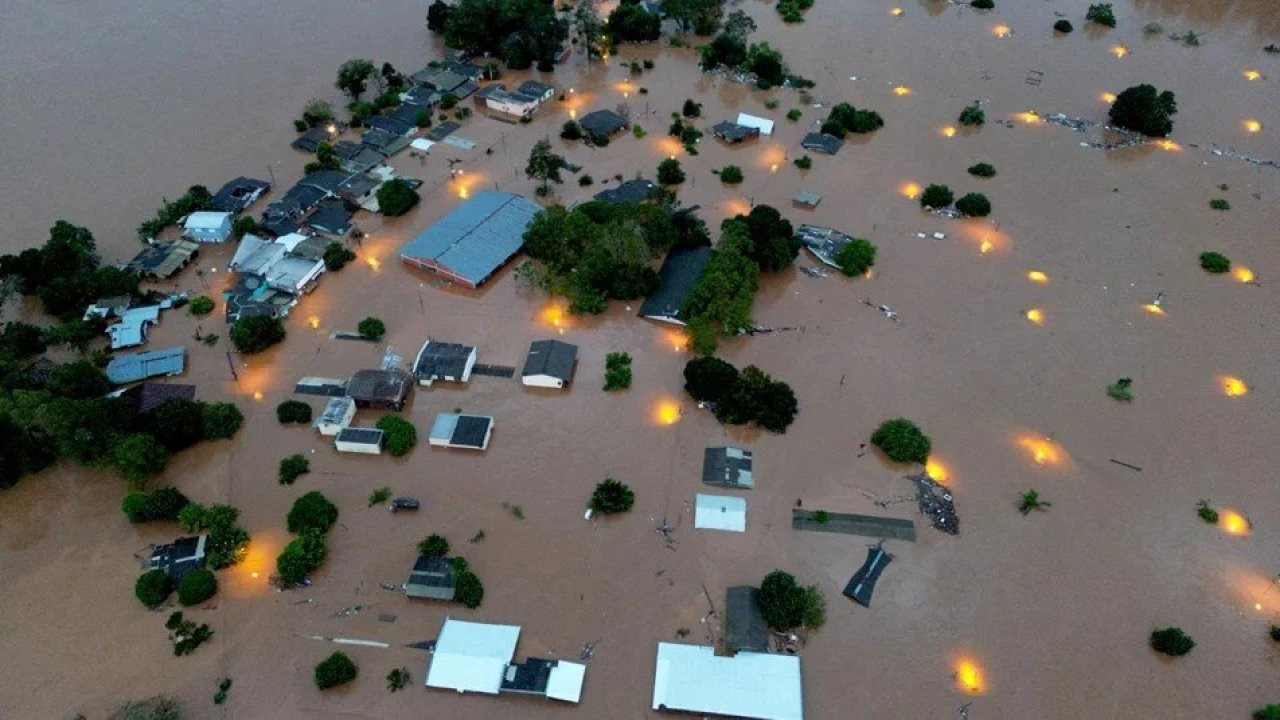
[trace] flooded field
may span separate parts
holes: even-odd
[[[887,126],[798,171],[799,139],[827,114],[788,90],[763,92],[698,72],[694,50],[628,46],[605,64],[575,58],[544,79],[570,92],[526,126],[473,117],[460,132],[476,149],[438,146],[424,162],[400,154],[397,169],[424,180],[422,205],[392,222],[356,216],[369,234],[349,268],[326,276],[289,316],[284,345],[228,366],[226,327],[216,318],[202,326],[225,337],[212,349],[190,341],[196,322],[176,311],[151,332],[151,348],[188,344],[188,373],[202,400],[236,399],[247,417],[238,437],[175,455],[162,479],[201,503],[231,502],[254,539],[246,562],[222,574],[214,608],[189,611],[217,634],[191,657],[173,658],[161,614],[145,611],[133,597],[137,553],[178,533],[170,524],[130,526],[118,510],[125,482],[114,475],[60,464],[0,495],[0,654],[12,659],[0,684],[0,718],[102,718],[120,701],[164,692],[183,700],[193,718],[648,717],[656,644],[688,628],[690,641],[718,639],[725,588],[783,568],[826,592],[829,621],[802,649],[807,718],[947,718],[971,700],[970,718],[1241,718],[1276,695],[1277,648],[1266,628],[1280,622],[1280,515],[1276,307],[1280,170],[1213,153],[1213,148],[1280,161],[1280,58],[1261,49],[1280,38],[1273,2],[1120,1],[1115,30],[1084,24],[1084,4],[1001,3],[990,13],[929,0],[901,4],[818,0],[801,25],[784,27],[770,3],[740,3],[795,72],[815,80],[814,103],[850,102],[883,114]],[[441,51],[423,24],[426,2],[118,3],[15,0],[0,28],[2,252],[38,245],[60,217],[91,228],[107,261],[136,253],[135,226],[167,197],[246,174],[293,184],[307,158],[289,149],[292,119],[311,96],[339,101],[332,76],[343,59],[367,56],[412,71]],[[556,192],[569,205],[676,154],[689,176],[678,195],[712,225],[764,202],[799,222],[836,227],[880,246],[872,278],[810,277],[793,269],[765,279],[753,311],[759,324],[792,330],[724,342],[720,355],[739,366],[754,363],[794,386],[801,411],[785,436],[722,427],[683,394],[679,338],[618,302],[603,317],[551,321],[546,298],[519,287],[508,268],[477,292],[446,288],[397,261],[399,246],[478,188],[534,193],[523,172],[530,146],[543,137],[597,181],[581,189],[572,174]],[[406,411],[423,441],[407,458],[340,456],[311,429],[280,427],[273,411],[300,376],[342,377],[380,362],[385,346],[329,339],[370,314],[385,319],[395,352],[411,357],[427,336],[477,345],[481,363],[520,365],[529,341],[555,335],[581,346],[572,390],[548,395],[496,377],[417,392]],[[524,626],[517,656],[573,657],[593,642],[581,706],[423,690],[427,653],[406,646],[435,638],[444,615]],[[928,529],[908,502],[907,470],[857,450],[882,419],[907,415],[933,437],[936,473],[955,489],[962,530],[956,538]],[[790,530],[795,504],[811,508],[917,519],[919,541],[885,545],[894,556],[869,611],[839,596],[869,539]],[[1176,92],[1174,142],[1106,153],[1080,144],[1100,137],[1038,120],[1053,113],[1105,121],[1108,94],[1145,81]],[[704,446],[729,442],[754,450],[756,480],[744,535],[692,530]],[[268,586],[291,501],[316,488],[340,506],[327,561],[312,587],[280,594]],[[481,609],[409,601],[378,584],[403,582],[420,538],[445,534],[487,586]],[[664,131],[686,96],[704,103],[702,128],[745,111],[777,120],[774,136],[728,148],[707,135],[690,157]],[[647,133],[592,150],[557,138],[565,118],[625,103]],[[456,409],[496,416],[494,440],[484,454],[428,448],[424,437],[436,413]],[[911,196],[933,181],[992,198],[991,223],[925,215]],[[320,695],[312,685],[312,666],[338,647],[310,636],[374,639],[392,648],[344,648],[361,667],[354,684]],[[635,509],[592,525],[581,518],[592,486],[609,475],[636,489]],[[221,248],[161,287],[216,292],[232,249]],[[1169,662],[1147,648],[1149,631],[1178,624],[1199,643],[1191,655]],[[1193,510],[1201,497],[1248,517],[1251,531],[1239,536],[1200,522]],[[624,394],[601,392],[605,352],[631,352],[636,380]],[[1253,282],[1203,273],[1195,257],[1217,249],[1254,272]],[[420,513],[394,515],[365,501],[381,485],[424,501]],[[291,487],[276,484],[278,459],[304,452],[313,469]],[[947,133],[963,106],[982,99],[988,124]],[[1018,514],[1017,497],[1031,487],[1052,503],[1047,513]],[[1133,378],[1134,403],[1114,403],[1103,389],[1121,375]],[[388,694],[382,678],[401,665],[413,673],[412,687]],[[731,189],[710,172],[733,162],[747,178]],[[825,196],[814,211],[790,207],[799,189]],[[235,680],[226,705],[210,702],[221,676]],[[985,181],[964,171],[982,160],[1000,171]],[[1077,25],[1070,35],[1054,35],[1055,9]],[[621,62],[648,58],[656,68],[632,76]],[[664,520],[676,529],[672,548],[655,529]],[[892,306],[901,325],[863,303]],[[1211,197],[1228,198],[1230,212],[1209,210]],[[1200,33],[1196,48],[1166,36]],[[451,179],[446,158],[466,171]]]

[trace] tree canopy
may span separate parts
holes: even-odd
[[[512,68],[522,69],[536,62],[540,69],[549,70],[567,38],[569,22],[556,17],[554,6],[541,0],[460,0],[444,18],[444,31],[446,45],[477,55],[491,54],[501,58]]]
[[[318,689],[324,690],[339,686],[355,679],[358,674],[358,669],[354,662],[343,652],[335,652],[324,660],[317,664],[314,670],[314,682]]]
[[[60,220],[52,226],[45,244],[38,248],[28,248],[20,253],[0,256],[0,280],[13,279],[20,294],[38,297],[46,314],[66,320],[78,319],[89,304],[102,297],[117,296],[140,297],[138,288],[139,278],[135,273],[110,266],[100,267],[94,237],[88,229]]]
[[[843,102],[833,107],[827,119],[821,127],[821,132],[843,138],[849,132],[862,134],[872,132],[883,127],[884,122],[881,116],[875,111],[864,109],[858,109],[849,103]]]
[[[661,16],[651,12],[637,0],[622,0],[610,13],[605,24],[605,33],[615,42],[627,42],[638,43],[656,41],[660,35],[661,25]]]
[[[246,354],[254,354],[262,351],[284,340],[286,332],[283,323],[277,318],[265,316],[241,317],[233,323],[230,332],[230,337],[237,350]]]
[[[1178,112],[1174,93],[1170,91],[1158,91],[1153,85],[1141,84],[1126,89],[1117,96],[1109,111],[1109,119],[1116,126],[1153,137],[1165,137],[1172,131],[1173,125],[1172,116]]]
[[[310,573],[322,566],[327,554],[326,538],[323,531],[312,529],[303,532],[287,544],[276,560],[277,573],[286,585],[297,585],[302,583]]]
[[[358,323],[357,330],[361,337],[370,340],[379,340],[386,334],[386,327],[382,320],[376,317],[369,316],[365,318]]]
[[[402,178],[394,178],[380,185],[375,195],[378,202],[380,212],[387,217],[397,217],[405,214],[419,203],[420,197],[407,181]]]
[[[536,142],[530,152],[525,171],[526,176],[532,179],[538,180],[541,184],[538,190],[538,195],[546,195],[549,191],[549,183],[553,182],[559,185],[563,182],[560,171],[566,168],[568,164],[564,157],[554,153],[548,140],[543,139]]]
[[[850,242],[837,253],[834,259],[843,274],[847,276],[854,276],[862,274],[874,265],[877,252],[877,247],[869,241],[863,238],[852,238]]]
[[[416,430],[412,423],[395,415],[388,414],[381,417],[376,424],[377,429],[383,430],[384,436],[384,443],[389,453],[396,458],[408,453],[416,444]]]
[[[781,570],[776,570],[767,574],[760,585],[759,605],[763,615],[770,627],[783,632],[799,627],[815,629],[821,626],[825,621],[825,601],[821,591],[816,585],[805,587],[798,584],[794,576]]]
[[[431,558],[442,558],[448,555],[450,546],[447,540],[443,536],[436,534],[432,534],[418,544],[418,551],[420,555]]]
[[[311,491],[298,498],[294,503],[287,516],[287,529],[291,532],[300,534],[310,530],[314,530],[324,533],[335,523],[338,517],[338,509],[321,493],[317,491]]]
[[[738,215],[722,222],[722,233],[727,235],[738,230],[745,231],[745,236],[748,241],[746,255],[757,264],[761,270],[771,272],[787,268],[797,256],[802,245],[789,221],[776,209],[768,205],[756,205],[747,215]]]
[[[597,513],[610,514],[625,512],[631,509],[634,504],[634,492],[626,485],[612,478],[607,478],[596,486],[592,494],[589,507]]]
[[[793,421],[799,407],[793,391],[787,383],[776,380],[755,366],[749,366],[740,371],[728,362],[712,357],[692,358],[684,368],[685,389],[697,401],[710,403],[718,421],[727,424],[741,424],[754,423],[771,432],[783,433]]]
[[[903,417],[884,421],[873,433],[870,439],[872,444],[884,451],[892,461],[904,463],[923,463],[927,460],[931,447],[931,440],[912,422]]]
[[[355,100],[359,100],[360,96],[366,91],[368,80],[374,76],[376,70],[372,61],[360,58],[347,60],[338,69],[335,86]]]

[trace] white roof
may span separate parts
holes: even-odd
[[[323,271],[325,266],[323,259],[311,260],[295,256],[283,255],[265,269],[264,275],[271,286],[287,292],[296,293]]]
[[[740,497],[704,494],[697,494],[695,506],[695,528],[744,532],[746,525],[746,500]]]
[[[498,695],[507,664],[513,658],[520,631],[519,626],[467,622],[445,618],[430,663],[425,685],[429,687],[452,689],[462,692],[480,692]]]
[[[585,665],[559,660],[555,666],[551,669],[546,690],[547,697],[558,700],[575,703],[579,702],[585,674]]]
[[[428,150],[437,142],[424,138],[418,138],[411,141],[410,146],[415,149],[420,150]]]
[[[732,657],[717,657],[712,647],[659,642],[658,648],[652,708],[701,713],[708,713],[764,720],[803,720],[803,699],[799,657],[794,655],[741,652]]]
[[[197,229],[205,229],[216,230],[222,228],[224,224],[230,219],[231,213],[226,212],[200,211],[199,212],[190,213],[183,227],[188,230]]]
[[[291,233],[286,235],[278,237],[275,242],[283,247],[290,252],[294,250],[297,245],[303,241],[307,240],[309,236],[298,233]]]
[[[146,338],[146,327],[158,321],[161,305],[150,306],[130,309],[124,313],[119,323],[110,326],[106,329],[111,338],[111,349],[117,349],[137,346],[142,344]]]
[[[736,124],[759,129],[762,135],[768,136],[772,134],[774,126],[774,121],[768,119],[750,115],[745,113],[739,113]]]

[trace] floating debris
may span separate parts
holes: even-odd
[[[917,491],[916,499],[921,514],[927,516],[934,528],[949,534],[958,534],[958,517],[956,513],[952,492],[950,488],[936,481],[926,473],[905,476],[916,485]]]

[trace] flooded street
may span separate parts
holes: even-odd
[[[369,235],[346,270],[325,275],[287,318],[288,340],[266,353],[231,361],[220,307],[201,327],[224,337],[212,348],[191,341],[196,320],[172,311],[152,330],[149,349],[188,345],[188,372],[201,400],[235,399],[247,418],[237,437],[179,453],[151,487],[173,484],[197,502],[234,504],[253,539],[247,561],[222,573],[214,607],[186,613],[216,632],[193,656],[173,658],[162,612],[145,611],[133,595],[138,553],[179,533],[171,523],[130,526],[118,509],[126,482],[113,473],[60,464],[0,494],[0,654],[12,659],[0,684],[0,718],[101,718],[123,700],[164,693],[182,700],[193,718],[648,718],[657,641],[717,641],[726,589],[782,568],[825,591],[829,619],[802,650],[807,718],[947,718],[971,700],[970,718],[1242,718],[1278,696],[1270,624],[1280,624],[1280,444],[1276,444],[1280,169],[1211,153],[1215,148],[1280,161],[1280,58],[1261,49],[1280,40],[1280,17],[1271,1],[1119,1],[1115,30],[1084,23],[1084,5],[1000,2],[990,13],[930,0],[888,3],[817,1],[802,25],[784,26],[769,2],[740,3],[794,72],[814,80],[813,102],[878,110],[886,127],[799,171],[800,139],[827,115],[788,90],[763,92],[697,71],[695,50],[626,46],[606,64],[573,58],[553,74],[507,73],[504,83],[535,77],[572,92],[523,126],[475,116],[459,131],[476,149],[438,145],[423,162],[400,153],[393,165],[424,182],[422,204],[401,219],[356,215]],[[131,3],[12,0],[0,30],[0,213],[7,221],[0,252],[39,245],[57,218],[91,228],[105,261],[127,260],[139,249],[135,226],[194,182],[215,188],[241,174],[292,184],[309,158],[290,149],[292,119],[312,96],[341,104],[332,77],[343,59],[365,56],[412,73],[441,51],[424,26],[425,2]],[[583,189],[569,173],[557,199],[572,205],[675,154],[689,176],[677,194],[712,226],[765,202],[798,223],[832,226],[880,246],[872,278],[810,277],[792,268],[764,279],[752,313],[761,325],[792,330],[723,342],[719,355],[738,366],[755,364],[794,387],[801,411],[785,435],[722,427],[683,392],[678,336],[616,301],[605,316],[549,323],[546,297],[520,286],[508,267],[477,292],[445,287],[398,262],[399,246],[480,188],[534,194],[523,172],[530,146],[543,137],[597,182]],[[339,455],[311,429],[278,425],[273,410],[301,376],[341,377],[379,363],[387,344],[410,359],[426,337],[478,346],[480,363],[521,366],[530,341],[553,336],[580,345],[576,381],[567,393],[530,392],[512,380],[477,376],[465,387],[418,388],[403,415],[418,427],[419,446],[405,458]],[[580,706],[423,690],[428,654],[407,645],[434,639],[444,616],[523,626],[517,655],[576,659],[585,642],[594,644]],[[908,416],[932,436],[937,471],[956,493],[961,535],[936,533],[901,496],[913,491],[903,467],[857,451],[881,420]],[[1178,95],[1173,143],[1106,152],[1080,145],[1101,138],[1021,115],[1058,113],[1105,122],[1108,94],[1145,81]],[[795,504],[806,508],[916,519],[919,541],[886,543],[893,556],[869,611],[839,595],[872,539],[790,529]],[[292,500],[322,490],[342,511],[314,586],[280,594],[268,586]],[[745,535],[693,530],[703,448],[729,442],[756,453]],[[378,585],[404,582],[421,538],[442,533],[486,585],[481,608],[413,601]],[[557,137],[565,119],[625,103],[647,134],[593,149]],[[494,439],[485,453],[429,448],[425,439],[436,413],[460,409],[496,417]],[[992,222],[929,216],[911,196],[931,182],[988,195]],[[581,516],[593,486],[609,475],[636,490],[634,510],[590,524]],[[229,247],[203,251],[197,264],[157,287],[215,293],[225,279]],[[728,148],[711,137],[708,127],[741,111],[777,120],[775,135]],[[311,683],[314,664],[341,648],[361,667],[355,683],[321,695]],[[690,157],[664,130],[687,96],[704,104],[699,154]],[[1178,624],[1199,643],[1191,655],[1170,661],[1147,647],[1151,629]],[[1235,537],[1196,518],[1200,498],[1248,516],[1252,532]],[[604,355],[629,351],[636,376],[628,392],[603,393]],[[1215,249],[1256,273],[1257,285],[1201,271],[1196,256]],[[394,515],[365,501],[379,486],[422,499],[422,511]],[[389,327],[382,345],[330,340],[372,314]],[[277,461],[302,452],[312,467],[293,487],[276,484]],[[985,127],[944,131],[973,100],[984,101]],[[1017,497],[1032,487],[1053,504],[1046,513],[1018,514]],[[1134,403],[1115,403],[1103,390],[1122,375],[1133,378]],[[980,692],[963,692],[955,677],[964,662],[980,669]],[[389,694],[382,678],[398,666],[412,672],[411,687]],[[746,173],[742,185],[726,187],[710,172],[732,162]],[[385,641],[391,648],[339,647],[313,636]],[[798,190],[824,195],[813,211],[791,207]],[[221,676],[235,680],[226,705],[210,701]],[[1077,27],[1069,36],[1051,32],[1058,9]],[[999,169],[991,180],[965,173],[977,161]],[[1242,378],[1249,392],[1229,398],[1223,378]],[[619,62],[645,59],[656,67],[634,76]],[[663,402],[681,405],[678,423],[658,417]],[[654,529],[664,521],[676,529],[671,548]],[[1166,37],[1199,32],[1198,48]],[[893,307],[900,326],[863,300]],[[1209,209],[1212,197],[1229,198],[1229,213]],[[1144,310],[1162,292],[1161,314]],[[447,158],[466,170],[451,180]]]

